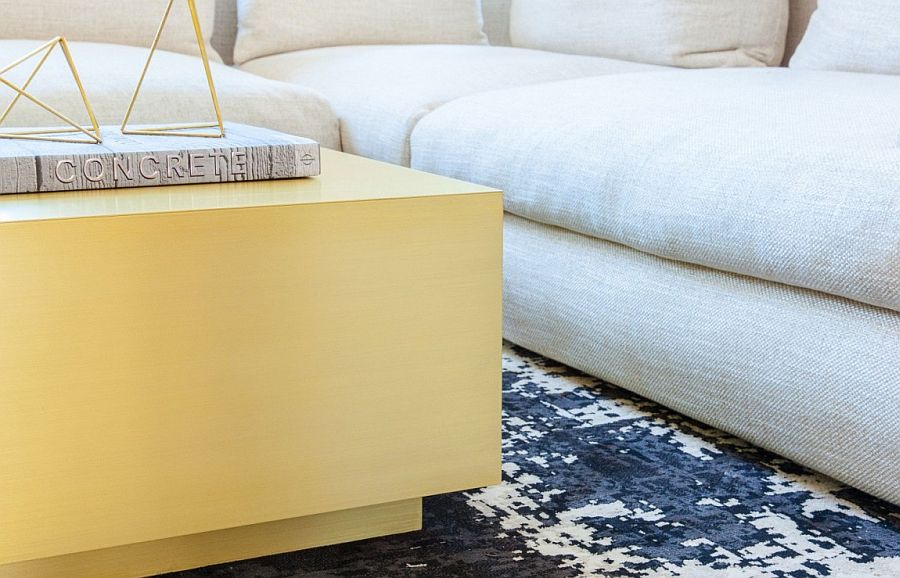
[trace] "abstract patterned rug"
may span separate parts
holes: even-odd
[[[735,578],[900,577],[900,509],[619,389],[517,348],[504,350],[504,485],[425,500],[425,531],[175,574],[181,578],[394,577],[550,577]]]

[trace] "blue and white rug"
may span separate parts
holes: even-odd
[[[425,500],[425,530],[421,532],[273,557],[177,574],[183,578],[217,577],[252,578],[392,576],[547,577],[735,578],[900,577],[900,509],[619,389],[520,349],[506,348],[504,359],[504,484],[486,489]]]

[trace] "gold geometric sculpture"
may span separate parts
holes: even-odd
[[[188,5],[206,76],[213,105],[215,110],[216,122],[176,124],[168,126],[134,129],[127,128],[142,86],[168,20],[174,4],[176,0],[169,0],[167,7],[151,47],[150,52],[122,123],[121,130],[122,134],[158,136],[181,136],[215,138],[221,138],[225,136],[225,130],[203,35],[201,28],[197,10],[195,0],[186,0]],[[214,132],[195,132],[202,129],[218,129]]]
[[[0,70],[0,82],[15,92],[15,96],[0,116],[0,126],[6,120],[17,103],[24,97],[64,122],[70,128],[45,128],[11,132],[0,132],[0,138],[11,139],[34,140],[75,143],[99,144],[101,140],[100,128],[87,96],[65,38],[57,37]],[[27,92],[30,85],[57,46],[59,46],[64,54],[91,122],[91,127],[84,127],[48,104]],[[25,82],[21,87],[1,76],[44,51],[43,55]],[[60,137],[57,135],[82,133],[85,137]]]

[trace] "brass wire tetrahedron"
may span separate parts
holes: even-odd
[[[169,0],[168,4],[157,32],[150,49],[150,52],[131,100],[121,127],[122,134],[157,136],[184,136],[214,138],[221,138],[225,136],[225,130],[220,107],[214,83],[205,42],[201,28],[197,10],[195,0],[186,0],[189,8],[193,26],[200,52],[213,105],[215,110],[216,122],[178,124],[165,126],[135,129],[127,128],[132,115],[141,89],[176,0]],[[203,129],[217,129],[217,132],[195,132]]]
[[[35,104],[64,122],[69,128],[43,128],[9,132],[0,132],[0,138],[11,139],[34,140],[75,143],[98,144],[102,141],[99,126],[82,83],[67,43],[64,37],[57,37],[8,65],[0,69],[0,84],[4,85],[16,93],[13,99],[0,115],[0,126],[7,119],[16,105],[23,97]],[[78,89],[91,123],[90,127],[83,126],[42,100],[27,92],[29,87],[57,46],[61,48]],[[21,87],[3,77],[6,73],[41,53],[44,52],[37,64]],[[64,137],[58,135],[82,133],[85,137]]]

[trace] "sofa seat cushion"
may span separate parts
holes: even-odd
[[[306,88],[266,80],[214,62],[212,68],[224,120],[260,126],[315,139],[326,147],[340,148],[338,119],[325,98]],[[169,124],[182,122],[214,120],[214,113],[201,61],[194,57],[160,50],[155,56],[132,118],[133,123]],[[99,123],[116,126],[121,123],[148,53],[145,48],[104,44],[74,42],[70,44],[74,60]],[[58,47],[31,84],[28,92],[79,122],[87,123],[88,119],[73,80]],[[3,126],[62,126],[60,121],[31,102],[22,98]],[[0,40],[0,63],[12,62],[42,44],[34,41],[16,40]],[[35,64],[33,59],[3,76],[21,86]],[[15,94],[8,87],[0,86],[0,107],[4,108]]]
[[[808,290],[663,259],[613,243],[508,215],[505,226],[504,277],[504,336],[512,342],[582,370],[878,496],[900,506],[900,339],[900,313]],[[733,578],[764,576],[753,572],[734,574],[728,571],[695,573],[689,570],[680,576]],[[835,572],[845,578],[861,574]]]
[[[450,103],[423,119],[412,137],[413,167],[505,189],[507,208],[512,213],[664,257],[817,290],[900,311],[900,133],[895,119],[900,118],[900,81],[897,77],[778,69],[725,69],[659,72],[582,79],[475,96]]]
[[[251,61],[243,66],[244,70],[269,78],[296,83],[316,90],[328,97],[340,117],[344,151],[403,165],[409,164],[409,136],[418,121],[440,105],[459,97],[496,89],[613,73],[653,70],[651,66],[597,58],[566,55],[503,47],[434,45],[409,46],[358,46],[326,48],[287,53]]]

